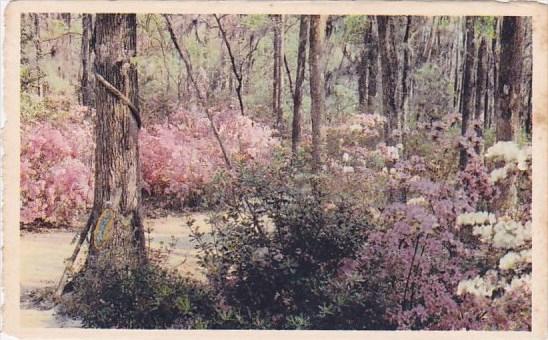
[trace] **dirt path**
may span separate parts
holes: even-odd
[[[21,266],[20,277],[21,293],[43,288],[55,286],[61,275],[64,268],[64,260],[70,256],[74,248],[71,242],[76,232],[60,231],[52,231],[41,233],[21,233]],[[168,260],[168,266],[198,278],[203,277],[197,265],[195,256],[196,252],[189,238],[189,229],[186,225],[187,217],[180,215],[145,220],[145,228],[152,228],[150,246],[157,249],[169,244],[173,236],[177,241]],[[78,327],[77,323],[67,321],[56,318],[53,309],[41,310],[21,304],[21,327]],[[199,225],[202,232],[210,229],[206,221],[208,215],[201,213],[195,213],[190,216],[196,220],[195,225]]]

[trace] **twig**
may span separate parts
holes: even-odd
[[[291,74],[287,60],[287,58],[285,54],[284,55],[284,63],[288,79],[290,90],[293,97],[295,96],[295,91],[293,85]]]
[[[50,38],[45,39],[41,39],[40,42],[41,43],[43,43],[55,40],[60,39],[68,35],[82,35],[81,33],[77,32],[66,32],[58,36]]]
[[[131,113],[137,124],[138,128],[141,128],[142,124],[139,111],[135,105],[121,92],[99,74],[96,72],[94,72],[96,78],[102,85],[119,99],[130,108]]]
[[[68,260],[68,263],[63,272],[57,287],[56,292],[56,296],[59,297],[61,296],[65,286],[69,272],[72,268],[75,261],[80,251],[81,247],[83,243],[86,239],[88,234],[95,219],[95,212],[92,212],[84,228],[81,232],[79,238],[72,255]]]
[[[237,80],[238,84],[236,90],[239,102],[242,115],[244,115],[244,107],[242,98],[241,94],[242,84],[242,80],[241,69],[242,65],[240,65],[240,72],[238,72],[235,59],[225,31],[222,26],[220,19],[216,14],[212,14],[216,20],[224,42],[230,57],[233,72]]]

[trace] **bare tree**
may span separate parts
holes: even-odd
[[[292,151],[294,155],[297,153],[301,138],[301,115],[302,93],[302,88],[305,78],[306,52],[309,29],[309,17],[305,15],[300,15],[299,40],[297,66],[294,91],[293,94],[293,109],[292,132]]]
[[[237,81],[236,90],[242,116],[245,115],[244,102],[243,104],[242,93],[243,82],[242,71],[242,63],[238,69],[238,67],[229,41],[226,32],[223,27],[221,22],[221,18],[214,13],[214,17],[218,25],[218,28],[221,34],[223,40],[225,44],[231,63],[233,72],[235,77]]]
[[[91,106],[93,103],[93,89],[91,85],[90,72],[91,74],[91,66],[90,62],[91,48],[90,50],[92,27],[92,14],[82,14],[82,31],[81,48],[82,68],[82,72],[80,84],[81,88],[81,101],[82,105],[87,106]]]
[[[407,16],[406,26],[403,41],[403,52],[402,81],[401,79],[402,87],[402,98],[400,103],[401,121],[400,125],[402,128],[405,126],[405,122],[407,110],[409,93],[408,75],[409,73],[409,54],[410,50],[409,45],[409,40],[410,30],[412,22],[412,16]]]
[[[474,90],[475,86],[473,76],[475,53],[475,31],[474,29],[475,21],[474,17],[466,17],[465,22],[465,47],[464,66],[462,78],[462,89],[461,112],[462,121],[461,130],[461,135],[465,136],[470,127],[470,121],[471,117],[474,113],[475,105],[473,98]],[[460,152],[459,165],[462,170],[465,167],[467,162],[467,151],[463,148]]]
[[[310,33],[309,38],[310,42],[309,51],[310,92],[311,96],[311,110],[312,132],[312,145],[313,167],[314,171],[319,171],[321,164],[321,120],[325,113],[324,84],[325,81],[323,71],[324,59],[323,42],[325,34],[326,20],[326,16],[312,15],[310,18]]]
[[[283,59],[284,53],[284,20],[283,15],[272,15],[273,27],[273,48],[274,52],[273,81],[273,93],[272,102],[273,112],[276,118],[276,125],[279,129],[283,129],[283,113],[282,100],[283,84],[282,69],[284,61]]]

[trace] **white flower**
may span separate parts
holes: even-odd
[[[494,214],[486,212],[474,212],[472,213],[464,213],[458,216],[456,221],[457,225],[472,225],[493,224],[496,222],[496,218]]]
[[[345,152],[343,155],[343,160],[344,162],[348,162],[350,160],[350,156],[349,154]]]
[[[520,260],[520,254],[512,251],[510,251],[502,257],[499,261],[499,268],[503,270],[507,270],[515,268],[518,262],[519,264]]]
[[[508,270],[513,269],[523,264],[527,263],[531,263],[532,259],[531,249],[526,249],[519,252],[510,251],[502,257],[499,261],[499,268],[503,270]]]
[[[499,248],[503,248],[510,249],[518,247],[522,245],[527,241],[531,240],[531,231],[529,223],[524,226],[518,222],[511,220],[507,218],[502,218],[494,227],[494,232],[493,243],[495,247]]]
[[[478,236],[479,236],[481,241],[486,242],[490,241],[492,237],[493,230],[493,226],[490,224],[486,225],[480,226],[474,226],[472,231],[473,235]]]
[[[467,293],[477,296],[491,297],[493,291],[496,287],[491,280],[487,280],[477,275],[475,278],[468,280],[464,280],[459,283],[457,289],[457,294],[460,295]]]
[[[420,196],[418,197],[412,198],[407,201],[407,205],[418,205],[423,206],[428,205],[428,201],[422,196]]]
[[[485,155],[486,158],[490,159],[495,158],[499,158],[504,160],[507,162],[517,161],[521,157],[520,155],[521,151],[519,147],[515,142],[511,141],[499,141],[488,149]]]
[[[359,124],[353,124],[349,126],[349,128],[351,132],[355,132],[362,131],[362,126]]]
[[[354,168],[351,166],[344,166],[342,170],[344,174],[345,173],[354,173]]]
[[[488,149],[485,155],[486,159],[502,159],[507,163],[506,166],[500,169],[495,169],[491,174],[491,178],[492,182],[496,182],[496,181],[506,177],[508,170],[517,165],[517,170],[524,171],[528,169],[527,161],[531,158],[532,152],[531,147],[527,146],[520,148],[515,142],[509,141],[501,141],[503,142],[498,142]]]
[[[505,179],[508,175],[508,170],[513,166],[509,164],[501,168],[494,169],[490,174],[490,179],[491,183],[495,183],[499,181],[500,180]]]
[[[520,277],[514,277],[509,285],[506,285],[505,290],[508,292],[512,291],[519,288],[529,288],[531,284],[531,278],[530,274],[527,274]]]

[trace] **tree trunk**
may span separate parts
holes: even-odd
[[[369,21],[366,33],[367,45],[367,53],[369,62],[368,67],[367,92],[367,113],[373,113],[377,110],[375,110],[377,91],[377,86],[378,56],[378,36],[375,30],[375,16],[369,16]]]
[[[313,15],[310,18],[310,41],[309,54],[311,109],[312,133],[312,146],[313,168],[316,172],[320,170],[321,164],[321,120],[324,114],[325,109],[324,94],[324,69],[323,42],[325,33],[326,21],[325,16]]]
[[[243,101],[242,91],[243,85],[243,77],[241,73],[241,66],[239,72],[237,67],[236,60],[229,42],[227,34],[222,25],[221,20],[215,13],[214,17],[218,25],[218,28],[230,58],[233,74],[237,81],[236,88],[236,92],[240,108],[241,114],[245,116],[245,109]],[[233,81],[231,76],[230,80],[231,86]]]
[[[40,30],[40,22],[38,13],[34,13],[33,17],[34,29],[34,34],[35,58],[35,67],[36,73],[37,95],[42,98],[42,89],[41,74],[42,72],[40,66],[40,61],[42,53],[41,47]]]
[[[485,38],[481,38],[480,44],[478,50],[477,62],[476,81],[475,104],[475,119],[479,121],[482,119],[482,114],[484,111],[484,107],[483,103],[485,96],[486,89],[485,82],[487,78],[488,69],[487,66],[487,44]]]
[[[297,66],[294,91],[293,96],[293,102],[294,104],[293,109],[292,132],[292,151],[294,155],[297,153],[301,138],[301,115],[302,93],[302,86],[304,82],[305,76],[306,52],[309,28],[309,17],[305,15],[301,15],[300,19],[299,38],[298,53]]]
[[[455,24],[457,31],[456,36],[456,40],[454,46],[455,62],[454,66],[453,89],[453,106],[456,110],[459,106],[459,102],[460,90],[459,84],[460,64],[460,53],[461,29],[460,31],[461,25],[461,19],[460,16]]]
[[[81,51],[82,65],[81,88],[81,102],[83,106],[91,106],[93,103],[93,90],[91,85],[90,76],[91,67],[90,62],[90,41],[92,29],[92,14],[83,14],[82,19],[82,30]]]
[[[409,92],[408,76],[409,70],[409,48],[408,44],[409,38],[409,34],[412,21],[412,16],[407,16],[407,22],[403,42],[403,53],[402,84],[402,97],[400,105],[401,118],[402,118],[401,122],[402,134],[403,137],[403,130],[405,127],[405,121],[407,112],[407,108]]]
[[[388,122],[385,126],[385,140],[388,145],[394,145],[396,140],[392,137],[392,133],[398,126],[398,109],[396,103],[396,96],[398,64],[395,47],[394,27],[393,18],[388,16],[377,16],[377,23],[379,39],[378,38],[381,61],[382,83],[382,94],[383,110]]]
[[[276,118],[276,125],[279,129],[283,129],[283,111],[282,102],[283,80],[282,72],[283,68],[284,42],[283,44],[284,38],[283,15],[273,15],[272,17],[274,29],[273,45],[274,55],[273,80],[273,112]]]
[[[89,221],[92,231],[90,246],[90,258],[92,263],[102,254],[106,253],[110,262],[123,265],[146,262],[144,231],[141,216],[141,186],[138,137],[139,125],[130,106],[102,81],[95,86],[96,106],[96,118],[95,184],[93,209]],[[95,30],[95,69],[98,78],[101,77],[127,98],[135,108],[138,104],[137,70],[131,59],[136,56],[136,14],[97,14]]]
[[[473,100],[474,87],[475,87],[473,75],[475,53],[474,30],[475,19],[472,17],[466,17],[465,22],[465,49],[462,84],[461,116],[462,118],[461,135],[465,136],[470,127],[470,119],[475,107]],[[461,169],[464,169],[466,165],[468,157],[467,151],[463,147],[460,152],[459,165]]]
[[[371,61],[368,60],[368,53],[367,44],[368,42],[367,33],[364,36],[364,46],[363,50],[361,54],[360,60],[357,66],[358,82],[358,107],[361,113],[365,113],[367,109],[367,93],[368,71],[368,66]]]
[[[360,61],[357,67],[357,72],[359,76],[358,81],[358,100],[360,112],[365,113],[373,113],[373,98],[376,94],[376,75],[377,58],[376,41],[374,41],[373,32],[373,23],[374,17],[369,15],[367,23],[367,27],[365,32],[363,41],[364,45]]]
[[[524,110],[525,117],[523,117],[522,122],[526,134],[531,138],[532,130],[532,68],[533,64],[532,45],[532,22],[531,18],[526,18],[524,23],[526,32],[526,39],[524,49],[524,68],[522,75],[523,79],[522,83],[525,88],[523,92],[523,97],[526,98],[526,102]]]
[[[524,18],[507,16],[502,19],[502,27],[500,37],[500,55],[499,72],[497,92],[497,100],[498,104],[497,111],[496,136],[497,141],[508,141],[516,138],[519,131],[519,119],[523,110],[521,95],[521,89],[523,53],[525,38],[525,31]]]
[[[489,117],[488,126],[490,129],[493,125],[493,122],[496,122],[496,112],[498,104],[497,98],[498,80],[498,66],[499,56],[497,47],[499,43],[498,37],[500,33],[500,25],[501,21],[496,17],[494,19],[493,28],[494,34],[491,43],[491,55],[492,77],[492,83],[491,92],[492,104],[489,111]]]

